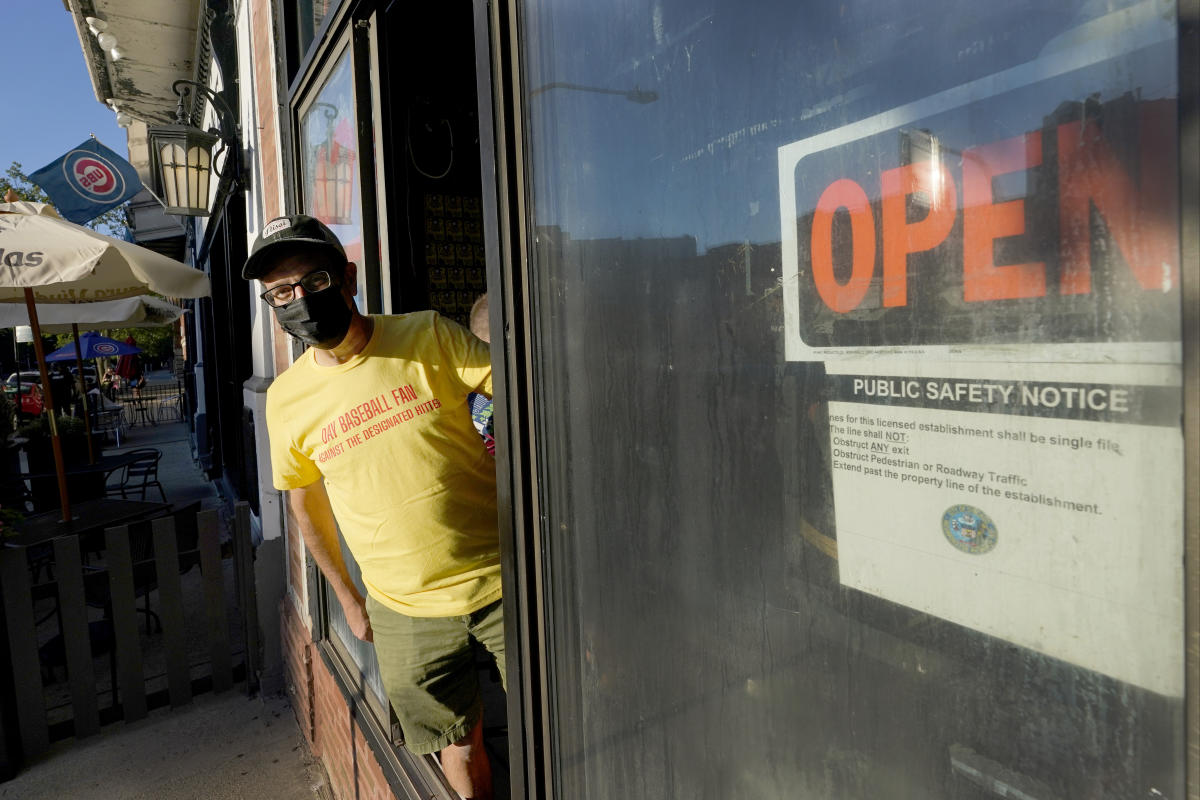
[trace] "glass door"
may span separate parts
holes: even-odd
[[[599,800],[635,798],[1155,798],[1185,796],[1182,280],[1196,280],[1196,265],[1180,258],[1179,59],[1175,4],[1159,0],[1008,4],[637,0],[617,6],[520,0],[511,4],[516,60],[497,36],[498,93],[510,64],[520,63],[501,154],[516,170],[499,176],[499,203],[518,224],[503,233],[512,249],[512,401],[524,428],[510,446],[531,468],[515,549],[528,607],[523,717],[529,739],[546,745],[544,770],[527,759],[528,796]]]

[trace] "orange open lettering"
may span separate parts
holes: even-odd
[[[1140,120],[1140,180],[1137,186],[1119,163],[1095,122],[1063,124],[1058,130],[1061,291],[1064,296],[1091,292],[1091,206],[1095,206],[1108,228],[1109,233],[1142,289],[1167,289],[1178,285],[1179,275],[1173,204],[1175,189],[1164,155],[1174,149],[1173,143],[1163,140],[1166,131],[1174,131],[1174,120],[1162,121],[1143,111]]]
[[[875,250],[874,218],[868,197],[860,185],[850,179],[841,179],[828,186],[818,201],[812,224],[812,253],[813,275],[817,290],[825,304],[836,312],[846,312],[858,307],[868,290],[874,274]],[[845,284],[839,284],[834,275],[832,229],[835,213],[842,208],[849,210],[851,225],[851,275]]]
[[[963,284],[964,300],[970,302],[1045,296],[1045,263],[1037,262],[999,266],[995,264],[994,241],[999,238],[1021,235],[1025,232],[1025,201],[1020,199],[995,204],[992,183],[997,175],[1021,171],[1042,164],[1041,136],[1037,131],[963,152],[963,245],[964,263]]]
[[[940,160],[930,160],[885,171],[881,176],[881,205],[883,252],[883,277],[882,304],[886,307],[907,305],[907,258],[909,254],[930,250],[945,240],[954,224],[957,210],[955,184]],[[919,191],[927,200],[930,212],[920,221],[911,223],[907,221],[908,198]]]

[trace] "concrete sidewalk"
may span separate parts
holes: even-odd
[[[9,782],[0,783],[0,798],[27,800],[282,800],[331,797],[323,767],[309,753],[286,697],[248,698],[236,689],[219,696],[199,695],[190,706],[178,710],[160,709],[135,724],[118,723],[103,730],[99,735],[80,742],[68,741],[54,746],[49,753]]]

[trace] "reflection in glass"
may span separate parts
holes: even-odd
[[[304,211],[328,225],[342,242],[349,260],[363,268],[362,216],[360,179],[356,168],[357,146],[350,51],[348,47],[338,59],[335,66],[311,103],[305,107],[300,120],[300,139],[302,148],[301,177]],[[359,309],[365,313],[367,303],[365,275],[360,272],[358,293],[355,299]]]
[[[298,53],[305,53],[314,40],[324,21],[333,7],[337,4],[337,0],[293,0],[298,49]]]
[[[326,606],[329,628],[350,658],[359,669],[359,674],[364,686],[368,687],[373,693],[373,702],[383,722],[386,723],[388,703],[373,644],[358,639],[350,630],[339,602],[331,597]],[[339,542],[344,560],[352,581],[362,595],[366,597],[366,589],[361,577],[361,571],[339,534]]]
[[[980,800],[997,796],[1134,798],[1183,795],[1178,462],[1168,443],[1177,430],[1179,326],[1175,8],[1171,2],[954,4],[635,1],[620,7],[524,0],[521,12],[532,245],[529,267],[544,495],[539,498],[550,635],[551,744],[556,796],[595,800],[637,798],[858,798]],[[878,415],[972,415],[980,428],[1087,430],[1095,451],[1009,448],[1016,473],[1039,476],[1027,497],[1127,476],[1114,492],[1072,516],[1033,501],[998,499],[960,500],[947,485],[903,492],[929,506],[910,526],[911,508],[849,468],[841,427],[858,376],[970,377],[1038,389],[1069,373],[1092,394],[1115,386],[1139,398],[1136,419],[1110,409],[1014,409],[876,400]],[[984,445],[948,435],[928,466],[987,470]],[[987,518],[990,549],[955,548],[945,529]],[[1137,447],[1100,454],[1098,430]],[[1007,577],[991,566],[1016,554],[1025,572]],[[651,104],[625,102],[626,86],[657,95]],[[986,577],[956,584],[964,562]],[[833,352],[871,355],[848,367]],[[1061,348],[1031,362],[1020,359],[1047,345]]]

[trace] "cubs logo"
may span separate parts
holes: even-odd
[[[91,201],[102,201],[108,198],[122,196],[125,191],[125,181],[117,167],[101,156],[86,150],[74,150],[63,159],[63,169],[66,182],[77,194]]]
[[[994,523],[983,511],[970,505],[958,504],[947,509],[942,518],[942,532],[951,545],[963,552],[977,555],[986,553],[994,549],[998,541],[998,532]]]
[[[99,356],[106,356],[117,355],[118,348],[113,344],[105,342],[100,342],[93,345],[93,351]]]

